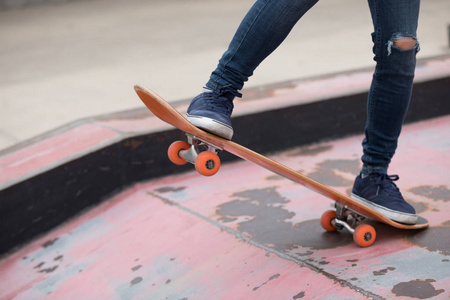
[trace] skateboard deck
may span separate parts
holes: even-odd
[[[365,234],[358,233],[360,237],[359,243],[355,235],[357,231],[341,219],[350,215],[357,221],[367,218],[374,219],[396,228],[409,230],[420,229],[428,227],[428,221],[420,216],[418,222],[413,225],[402,224],[392,220],[363,204],[358,202],[350,197],[312,179],[262,155],[232,141],[216,136],[196,127],[190,123],[174,108],[154,92],[140,85],[135,85],[135,91],[146,106],[154,115],[163,121],[179,129],[187,134],[189,143],[179,142],[182,146],[176,150],[174,155],[169,147],[169,156],[176,156],[170,160],[180,160],[180,165],[188,161],[195,164],[198,171],[203,175],[213,175],[220,164],[220,160],[216,157],[217,153],[224,150],[245,160],[250,161],[275,173],[302,185],[335,201],[337,213],[331,210],[322,215],[321,224],[328,231],[345,228],[353,234],[356,243],[361,246],[370,246],[375,239],[376,231],[364,228]],[[212,154],[205,159],[197,167],[198,160],[205,153]],[[213,168],[212,174],[203,174],[201,168],[207,171]],[[202,145],[206,152],[198,150]]]

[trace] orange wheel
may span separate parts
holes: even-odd
[[[168,156],[171,162],[178,165],[183,165],[187,163],[187,161],[180,157],[179,154],[180,150],[188,150],[191,146],[187,142],[181,141],[175,141],[169,146],[168,151]]]
[[[206,152],[201,152],[197,157],[195,161],[195,167],[198,172],[202,175],[207,176],[211,176],[215,174],[216,174],[220,167],[220,160],[217,154],[211,152],[205,151]]]
[[[376,238],[376,233],[375,229],[371,226],[367,224],[362,224],[357,226],[353,234],[353,238],[355,243],[361,247],[366,247],[371,246],[374,242]]]
[[[337,218],[337,214],[336,211],[332,210],[328,210],[323,213],[320,220],[321,225],[325,230],[329,232],[333,232],[337,230],[337,228],[331,224],[331,221],[336,218]]]

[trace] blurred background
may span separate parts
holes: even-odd
[[[82,118],[143,107],[133,89],[134,84],[142,84],[152,89],[169,101],[188,99],[198,94],[226,48],[239,24],[255,0],[63,0],[0,0],[0,150],[4,149],[48,131]],[[371,41],[372,23],[366,1],[350,0],[322,0],[301,19],[288,38],[255,72],[247,87],[374,66]],[[450,0],[427,0],[422,2],[418,36],[421,46],[418,58],[430,57],[449,54]]]

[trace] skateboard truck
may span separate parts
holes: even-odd
[[[174,163],[178,165],[183,165],[188,162],[194,164],[197,171],[204,176],[211,176],[217,173],[220,167],[220,159],[218,155],[223,149],[209,143],[193,135],[186,133],[187,138],[187,142],[181,141],[177,141],[171,144],[168,150],[168,158]]]
[[[376,238],[376,232],[374,228],[370,225],[366,224],[361,224],[357,225],[357,223],[362,221],[366,219],[366,217],[351,210],[347,208],[347,206],[337,202],[335,204],[335,210],[329,210],[323,213],[320,221],[322,226],[326,231],[331,232],[344,229],[351,234],[352,234],[354,242],[358,245],[362,247],[367,247],[373,244]]]
[[[335,203],[336,212],[337,216],[335,219],[331,220],[331,222],[337,229],[341,229],[341,230],[345,228],[349,233],[353,234],[355,232],[354,231],[353,227],[355,222],[351,225],[347,222],[349,216],[351,215],[344,205],[338,204],[340,203]]]

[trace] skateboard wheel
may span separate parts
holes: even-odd
[[[187,142],[181,141],[175,141],[169,146],[168,151],[168,156],[171,162],[177,165],[183,165],[187,163],[187,161],[180,157],[179,152],[182,150],[188,150],[191,146]]]
[[[359,246],[362,247],[366,247],[371,246],[374,242],[376,238],[376,232],[374,228],[370,225],[366,224],[362,224],[357,226],[353,234],[353,238],[355,243]]]
[[[195,161],[195,167],[198,172],[202,175],[207,176],[211,176],[217,173],[220,167],[220,160],[217,154],[211,152],[205,151],[206,152],[201,152],[197,157]]]
[[[337,228],[331,224],[331,221],[336,218],[337,218],[337,214],[336,211],[332,210],[328,210],[323,213],[320,220],[321,225],[325,230],[329,232],[333,232],[337,230]]]

